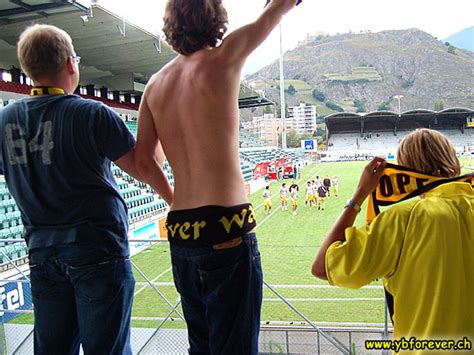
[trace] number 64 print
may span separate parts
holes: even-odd
[[[54,143],[52,140],[52,121],[45,121],[40,124],[34,137],[28,142],[22,138],[26,135],[24,129],[18,124],[7,124],[5,127],[6,139],[8,155],[11,165],[15,165],[17,164],[22,165],[27,164],[27,156],[28,150],[30,153],[41,152],[42,162],[45,165],[51,165],[51,155],[50,151],[54,148]],[[17,131],[16,138],[14,138],[14,132]]]

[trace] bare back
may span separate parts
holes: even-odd
[[[157,190],[168,182],[162,175],[154,176],[149,161],[162,163],[163,151],[173,169],[175,186],[170,210],[188,209],[208,205],[231,206],[247,203],[239,155],[239,122],[238,99],[240,84],[240,73],[246,59],[253,50],[258,47],[280,21],[283,15],[296,5],[296,0],[272,0],[257,20],[234,31],[216,48],[199,50],[188,56],[180,55],[152,77],[148,84],[140,106],[137,145],[138,166],[141,174],[148,176],[150,181],[156,181]]]
[[[148,106],[152,114],[158,137],[174,174],[175,187],[172,210],[193,208],[208,205],[231,206],[247,202],[239,156],[239,123],[238,100],[240,77],[240,68],[234,68],[221,62],[219,56],[220,48],[209,50],[201,50],[189,56],[179,56],[154,76],[148,84],[146,96]]]

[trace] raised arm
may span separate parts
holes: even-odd
[[[272,31],[280,22],[283,16],[297,4],[298,0],[272,0],[265,8],[263,12],[257,20],[234,31],[227,37],[223,41],[221,48],[225,54],[225,58],[230,62],[240,64],[242,67],[246,59],[268,36]]]
[[[135,163],[137,170],[143,181],[151,186],[167,203],[171,205],[173,194],[172,188],[162,168],[164,160],[164,154],[156,132],[155,126],[152,114],[148,107],[145,91],[139,109],[138,125]]]

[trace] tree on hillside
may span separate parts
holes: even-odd
[[[326,98],[324,93],[316,89],[315,88],[312,92],[312,96],[317,100],[321,102],[324,102]]]
[[[366,109],[365,104],[362,100],[356,99],[353,101],[355,108],[356,106],[356,112],[366,112]]]
[[[287,132],[286,141],[287,139],[287,146],[290,148],[295,148],[300,147],[300,135],[294,130],[292,129]]]
[[[440,112],[438,111],[442,111],[444,109],[444,105],[442,101],[438,101],[434,103],[434,110]]]
[[[383,102],[379,105],[377,110],[380,111],[389,111],[391,106],[390,107],[391,101],[392,100],[388,100]]]
[[[264,106],[263,111],[264,114],[270,114],[274,113],[274,109],[272,105],[266,105],[268,106]]]
[[[294,95],[296,92],[296,91],[295,87],[291,84],[290,84],[287,90],[287,91],[290,95]]]
[[[330,109],[338,112],[342,112],[345,110],[342,107],[330,101],[328,101],[324,104]]]

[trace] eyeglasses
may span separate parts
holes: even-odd
[[[81,60],[81,57],[76,55],[70,57],[75,61],[76,64],[80,64]]]

